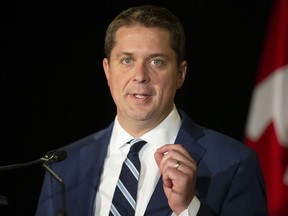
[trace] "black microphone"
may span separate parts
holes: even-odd
[[[62,178],[61,178],[47,165],[54,162],[58,162],[63,160],[67,157],[67,153],[64,151],[50,151],[52,152],[48,155],[50,159],[45,161],[46,162],[42,163],[42,167],[50,174],[51,174],[54,179],[60,184],[61,188],[61,207],[59,208],[57,216],[67,216],[66,203],[66,193],[65,184]]]
[[[45,156],[39,159],[25,163],[8,165],[4,166],[0,166],[0,171],[7,170],[9,170],[19,168],[26,167],[42,163],[42,167],[47,171],[60,183],[62,191],[61,203],[61,207],[58,212],[58,216],[65,216],[67,215],[66,210],[66,197],[65,186],[64,181],[47,165],[55,162],[59,162],[67,158],[67,152],[63,150],[53,150],[48,152],[47,152]],[[8,202],[6,197],[2,196],[0,196],[0,204],[3,205],[8,205]]]
[[[48,164],[51,163],[63,161],[67,156],[67,152],[63,150],[53,150],[48,152],[47,152],[45,156],[44,157],[44,161],[45,159],[44,163]]]
[[[24,163],[16,164],[1,166],[0,167],[0,171],[9,170],[19,168],[26,167],[38,164],[45,162],[49,163],[58,162],[64,160],[67,156],[67,155],[66,151],[62,150],[54,150],[47,152],[45,156],[39,159],[32,161]]]

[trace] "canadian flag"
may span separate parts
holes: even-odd
[[[256,81],[256,85],[252,95],[250,108],[246,125],[244,142],[257,152],[263,172],[266,185],[269,216],[288,216],[288,0],[274,0],[270,18],[268,24],[265,43],[264,43],[262,56],[260,63],[259,72]]]

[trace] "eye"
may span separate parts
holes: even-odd
[[[132,64],[132,59],[130,58],[124,58],[122,61],[123,64],[128,65]]]
[[[150,62],[154,65],[157,66],[162,66],[164,64],[163,60],[158,59],[154,59]]]

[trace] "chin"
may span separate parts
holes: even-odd
[[[136,111],[134,112],[129,114],[130,118],[131,118],[138,121],[144,121],[149,119],[150,117],[151,119],[151,114],[150,112],[146,112]]]

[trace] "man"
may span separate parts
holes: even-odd
[[[125,213],[121,215],[219,215],[223,216],[230,215],[267,215],[265,187],[262,175],[256,154],[243,144],[234,139],[227,136],[200,126],[193,122],[182,110],[178,110],[174,102],[176,92],[184,83],[188,63],[184,60],[185,50],[185,38],[182,26],[178,18],[166,9],[149,5],[131,8],[119,14],[108,27],[105,39],[105,51],[106,57],[103,61],[103,66],[110,91],[117,108],[117,115],[109,127],[63,148],[68,154],[66,160],[51,165],[52,169],[64,180],[67,193],[67,212],[69,216],[111,215],[119,210],[114,202],[116,193],[122,165],[131,146],[128,141],[136,138],[140,139],[146,143],[139,152],[141,170],[138,185],[137,197],[134,201],[135,213]],[[43,185],[36,214],[40,216],[51,215],[56,215],[60,207],[61,201],[61,189],[59,185],[50,175],[46,175]],[[125,210],[124,203],[126,199],[122,198],[118,202]]]

